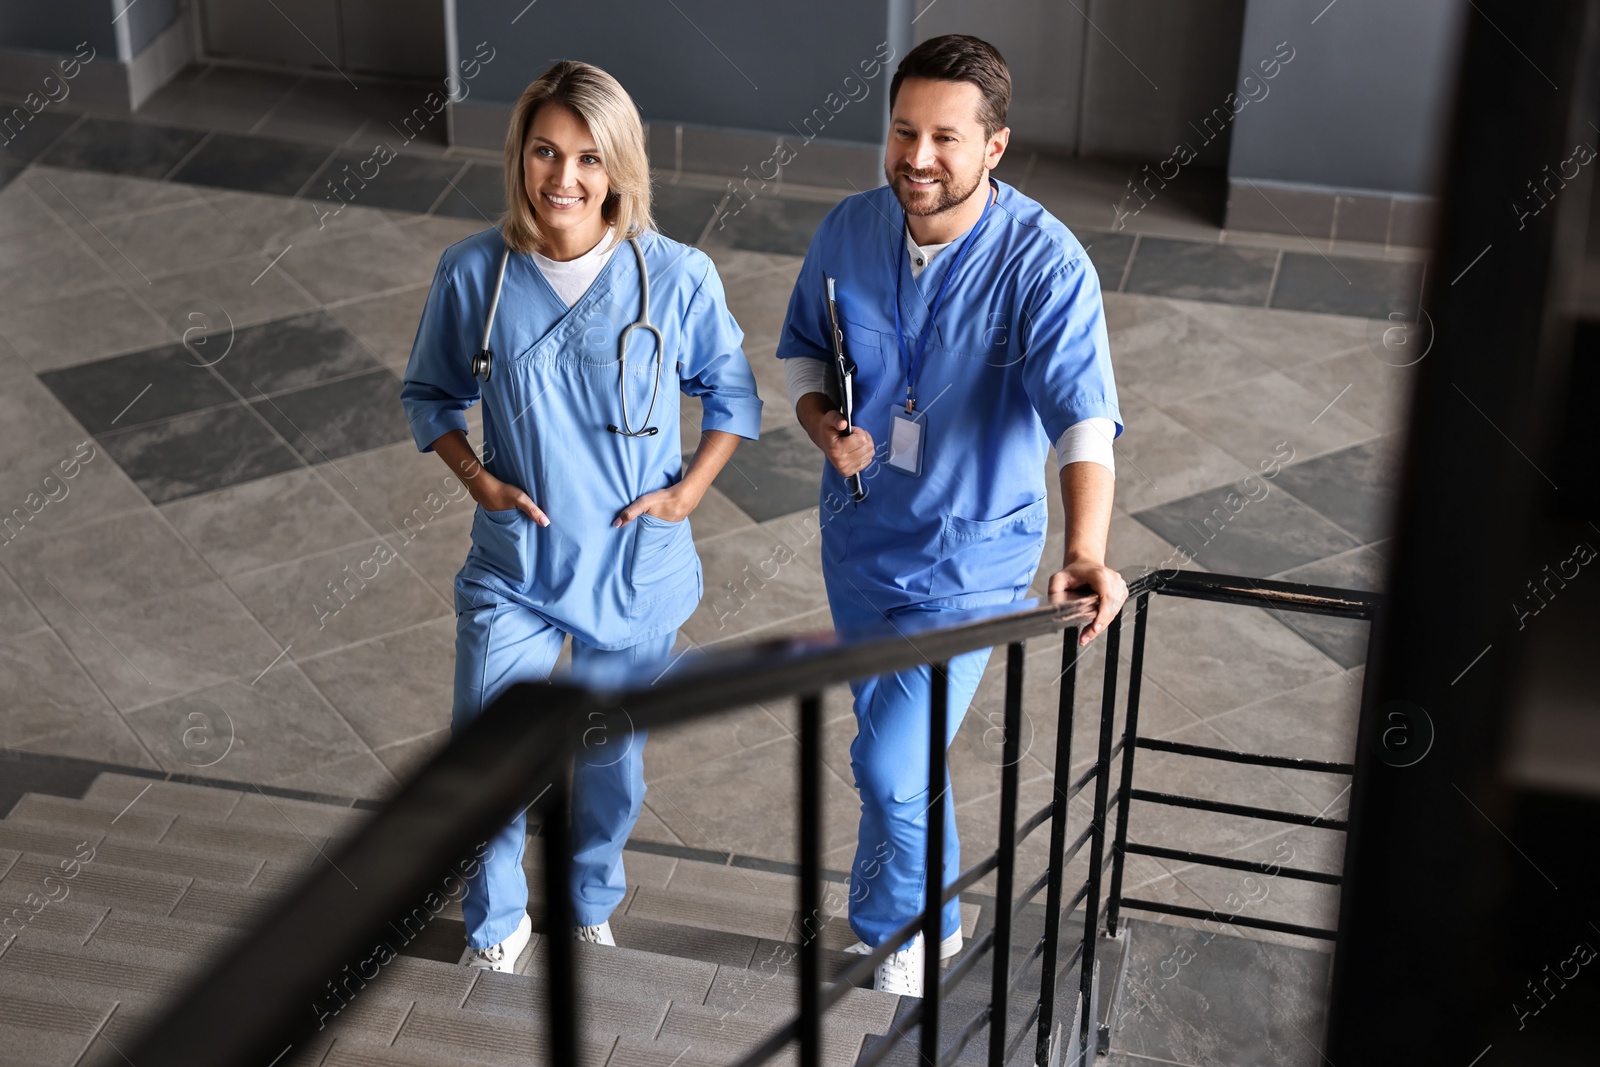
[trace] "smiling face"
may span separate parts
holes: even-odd
[[[932,216],[964,204],[981,184],[987,170],[997,166],[1006,146],[1009,130],[1004,128],[987,137],[977,115],[982,98],[979,88],[970,82],[911,77],[901,84],[891,113],[891,126],[884,161],[886,178],[909,216]]]
[[[530,122],[522,153],[524,187],[547,244],[561,248],[577,248],[579,253],[593,247],[605,234],[607,223],[602,210],[610,190],[609,177],[587,124],[571,109],[555,102],[540,106]]]

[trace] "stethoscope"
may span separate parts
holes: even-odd
[[[636,238],[628,238],[637,260],[641,283],[641,298],[638,318],[623,329],[618,340],[619,360],[619,388],[623,417],[623,427],[607,424],[608,431],[627,437],[645,437],[655,435],[660,431],[649,424],[658,395],[664,359],[664,340],[658,328],[651,324],[648,317],[649,277],[642,250]],[[644,330],[653,337],[656,362],[656,374],[649,408],[642,429],[632,429],[627,409],[626,349],[630,334],[635,330]],[[493,353],[490,347],[490,336],[500,300],[505,272],[510,252],[507,246],[501,256],[480,350],[471,358],[471,373],[483,382],[488,382],[493,366]]]

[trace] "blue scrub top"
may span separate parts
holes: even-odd
[[[525,491],[551,520],[542,528],[518,510],[475,512],[469,556],[456,579],[457,609],[481,599],[480,589],[513,600],[598,649],[624,648],[675,630],[693,611],[702,593],[701,570],[688,519],[673,524],[644,514],[619,530],[611,525],[618,512],[644,493],[670,486],[683,477],[678,394],[702,398],[702,430],[722,430],[755,440],[759,434],[761,402],[717,273],[706,254],[650,231],[638,237],[650,277],[649,318],[663,335],[665,364],[651,425],[660,429],[653,437],[628,438],[607,431],[607,424],[622,425],[617,342],[622,330],[639,316],[639,266],[631,249],[619,245],[588,291],[569,310],[527,254],[511,253],[491,338],[493,369],[487,384],[471,375],[470,358],[478,351],[504,241],[498,229],[487,229],[444,251],[422,315],[401,394],[417,447],[424,452],[445,432],[466,428],[465,410],[483,400],[482,459],[490,474]],[[648,332],[636,329],[630,337],[627,368],[628,415],[638,429],[649,406],[656,365]]]
[[[998,194],[983,228],[947,248],[913,279],[902,229],[904,214],[889,185],[845,198],[825,218],[809,248],[790,301],[777,357],[831,359],[823,274],[833,277],[846,350],[856,363],[856,421],[878,445],[878,461],[863,474],[869,498],[857,505],[834,467],[823,460],[821,525],[824,572],[836,620],[864,621],[910,605],[999,603],[1025,593],[1037,569],[1048,524],[1044,460],[1066,427],[1090,417],[1110,418],[1122,432],[1098,277],[1079,240],[1039,204],[997,180]],[[893,316],[897,273],[901,294],[901,317],[908,351],[926,326],[930,304],[965,240],[976,241],[951,280],[916,376],[915,395],[925,430],[921,476],[906,475],[884,464],[894,411],[905,411],[906,379]]]

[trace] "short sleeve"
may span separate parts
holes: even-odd
[[[743,333],[727,307],[725,293],[714,265],[705,257],[705,271],[689,303],[683,323],[679,365],[680,389],[686,395],[700,397],[703,406],[702,431],[720,430],[753,440],[759,437],[762,403],[757,393],[755,378],[742,348]]]
[[[442,258],[426,301],[402,385],[401,398],[416,445],[423,452],[431,451],[433,442],[452,430],[468,428],[464,412],[476,403],[480,396],[477,379],[471,374],[471,357],[477,350],[482,337],[474,338],[463,318],[454,280],[446,261]]]
[[[1112,419],[1119,436],[1124,428],[1119,411],[1098,275],[1082,253],[1041,282],[1030,299],[1024,317],[1023,386],[1051,441],[1058,440],[1068,427],[1093,417]]]

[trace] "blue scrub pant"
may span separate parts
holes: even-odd
[[[621,853],[640,811],[645,790],[642,760],[646,732],[632,731],[622,737],[593,739],[574,758],[571,818],[574,855],[571,886],[577,924],[596,925],[606,921],[627,891]],[[480,589],[476,591],[478,603],[458,613],[452,733],[461,731],[512,684],[547,680],[567,634],[530,610]],[[514,932],[524,913],[529,895],[522,862],[526,833],[525,816],[521,813],[493,837],[476,874],[469,879],[462,905],[469,947],[481,948],[498,943]],[[603,681],[608,672],[636,665],[667,661],[677,634],[673,633],[616,651],[602,651],[572,638],[572,675],[579,682]]]
[[[858,733],[851,747],[852,767],[860,795],[862,812],[855,861],[851,871],[850,926],[864,943],[875,948],[923,909],[925,903],[927,820],[931,801],[927,764],[930,724],[931,667],[924,666],[851,683]],[[985,648],[953,658],[948,667],[948,730],[944,745],[952,743],[977,688],[991,652]],[[944,886],[955,881],[961,870],[955,811],[947,771],[942,787],[945,791]],[[942,939],[961,929],[959,899],[951,899],[942,915]]]

